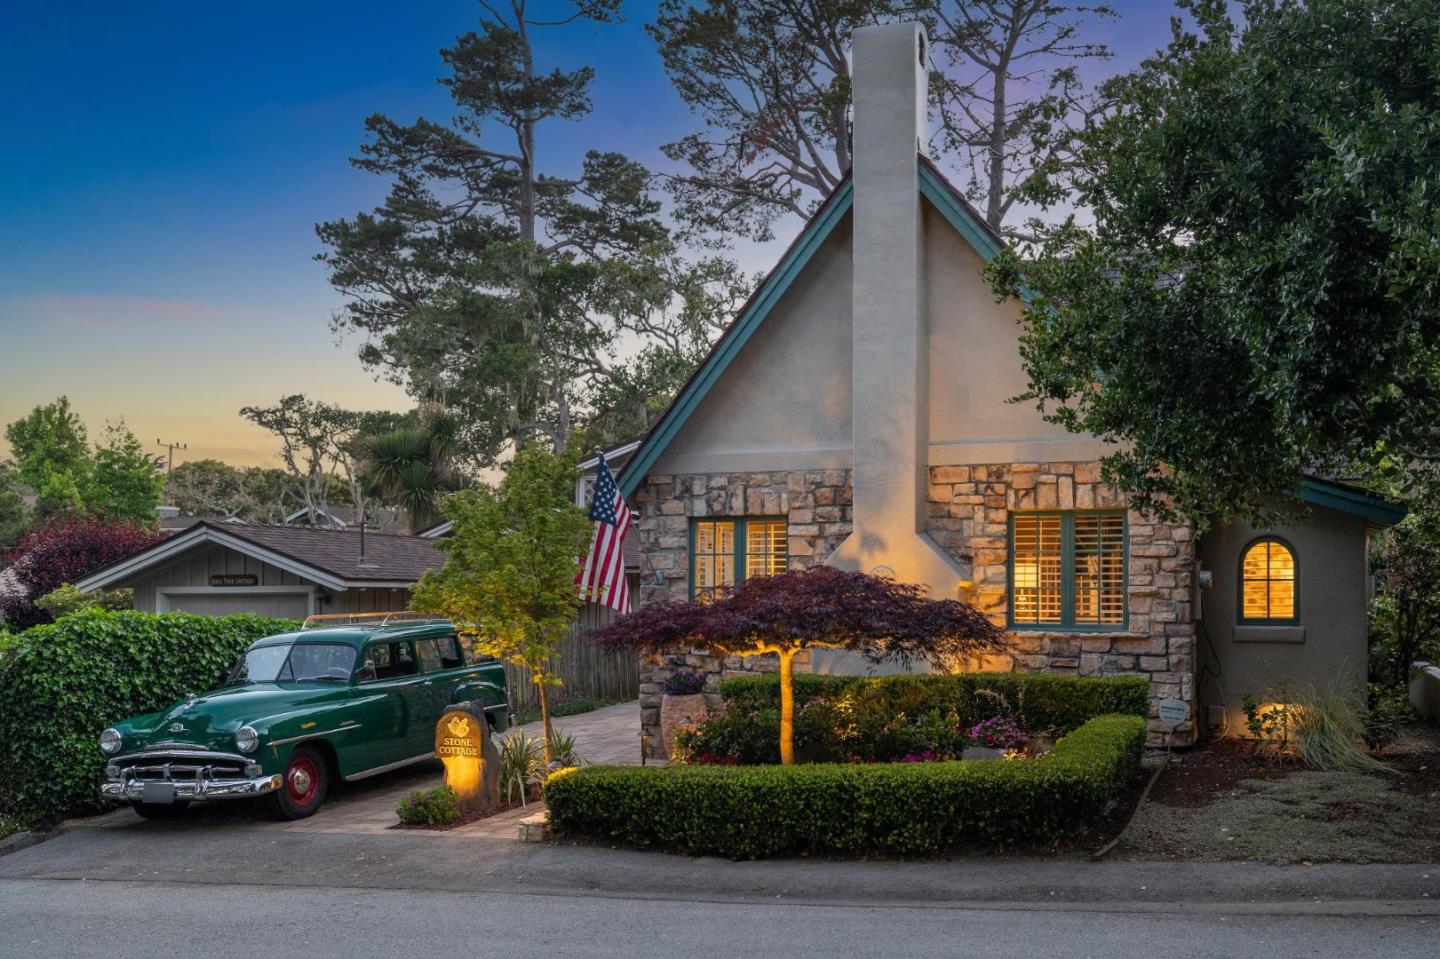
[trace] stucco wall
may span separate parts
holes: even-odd
[[[1212,724],[1206,708],[1212,706],[1223,708],[1225,733],[1244,732],[1241,697],[1246,692],[1262,698],[1267,688],[1281,682],[1344,691],[1363,681],[1367,664],[1367,526],[1363,518],[1316,506],[1307,522],[1261,529],[1242,523],[1227,524],[1204,534],[1199,553],[1202,565],[1212,573],[1212,586],[1201,593],[1201,627],[1204,632],[1204,679],[1199,693],[1203,724]],[[1239,565],[1243,548],[1265,534],[1277,536],[1294,546],[1298,574],[1299,624],[1291,629],[1238,625]]]
[[[1019,353],[1019,307],[1015,302],[998,303],[982,273],[984,261],[928,201],[923,201],[925,320],[929,335],[928,420],[930,465],[1097,460],[1107,451],[1100,441],[1067,433],[1062,427],[1046,422],[1033,404],[1006,402],[1027,387]]]
[[[741,350],[661,456],[651,472],[661,474],[849,467],[851,456],[851,219],[846,215]]]

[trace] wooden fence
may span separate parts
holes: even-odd
[[[597,650],[584,639],[586,633],[613,620],[616,615],[612,609],[595,604],[586,604],[572,627],[570,636],[549,663],[550,667],[563,681],[562,686],[550,688],[550,703],[579,699],[600,699],[625,700],[637,698],[639,683],[638,657],[634,652],[616,653]],[[527,668],[506,664],[506,671],[512,709],[518,712],[538,710],[538,698]]]

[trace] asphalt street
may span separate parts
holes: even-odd
[[[936,957],[1151,959],[1157,956],[1434,957],[1440,919],[1423,917],[1242,914],[1185,914],[1183,908],[1173,912],[1062,911],[979,908],[730,903],[513,894],[478,889],[472,893],[231,885],[203,887],[128,881],[8,880],[0,884],[0,955],[38,959],[111,959],[220,956],[409,957],[426,954],[522,957],[601,957],[784,956],[800,959],[841,956]]]
[[[1328,865],[1276,867],[1247,863],[1132,862],[976,857],[941,860],[846,862],[800,859],[742,863],[586,845],[533,844],[398,831],[375,835],[293,833],[262,824],[150,823],[134,817],[68,827],[44,842],[0,857],[0,958],[292,956],[361,959],[368,956],[641,957],[757,956],[1095,957],[1395,957],[1436,956],[1440,930],[1440,865]]]

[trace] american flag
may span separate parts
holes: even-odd
[[[602,453],[599,461],[589,516],[595,527],[591,548],[575,581],[580,587],[581,595],[623,613],[631,611],[622,547],[632,517]]]

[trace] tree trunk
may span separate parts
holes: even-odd
[[[554,759],[554,753],[552,741],[552,731],[550,714],[548,706],[548,696],[545,684],[537,678],[536,681],[539,705],[541,713],[544,742],[544,756],[547,767]]]
[[[793,652],[781,651],[779,655],[780,709],[780,756],[782,765],[794,765],[794,721]]]

